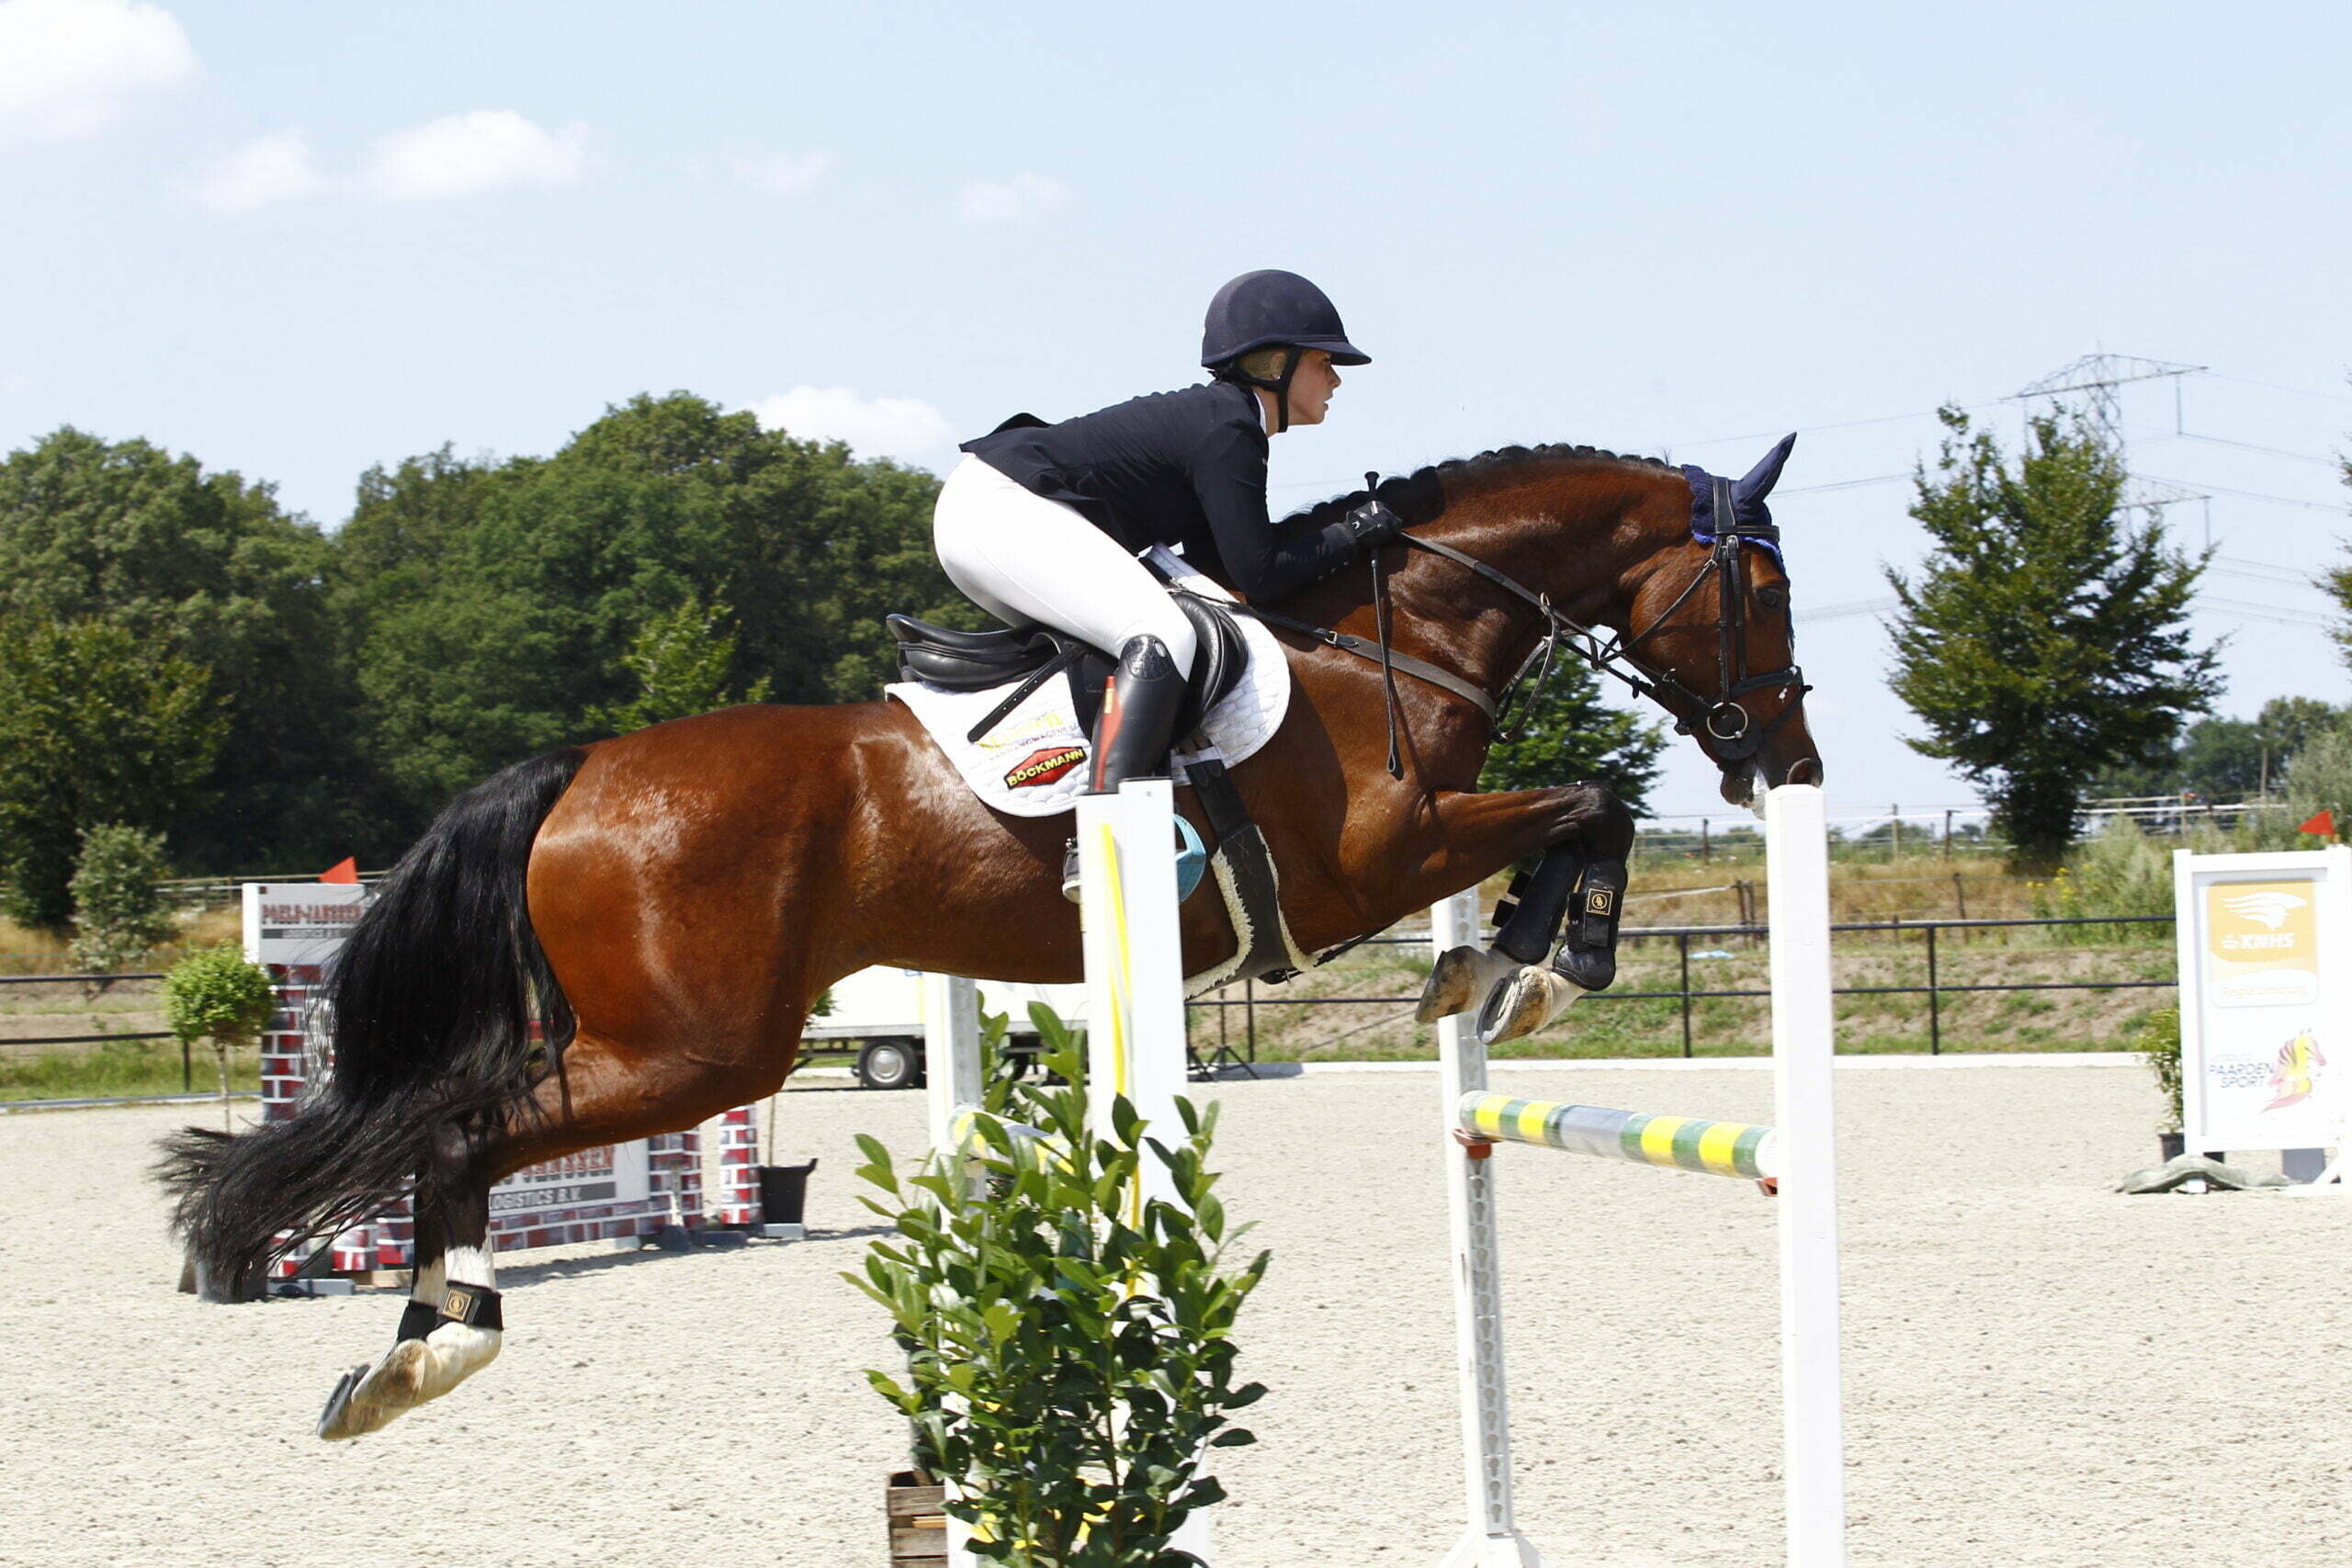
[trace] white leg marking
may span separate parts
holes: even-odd
[[[495,1359],[501,1347],[501,1331],[451,1322],[439,1324],[424,1340],[402,1340],[372,1364],[354,1369],[338,1387],[320,1422],[317,1435],[328,1440],[348,1439],[379,1429],[408,1410],[445,1393]],[[438,1305],[451,1284],[494,1289],[494,1259],[487,1247],[451,1247],[441,1261],[421,1271],[411,1299]]]

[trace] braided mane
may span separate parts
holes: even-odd
[[[1484,489],[1487,485],[1518,476],[1521,470],[1537,464],[1569,461],[1607,462],[1672,470],[1673,466],[1658,458],[1619,453],[1586,445],[1557,443],[1533,446],[1508,446],[1425,467],[1401,478],[1406,486],[1417,490],[1433,483],[1451,491]],[[1368,499],[1370,491],[1360,489],[1315,504],[1302,514],[1317,525],[1337,520],[1342,513]]]

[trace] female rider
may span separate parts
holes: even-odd
[[[1201,362],[1213,379],[1181,391],[1149,394],[1053,425],[1023,413],[960,448],[968,455],[946,478],[934,510],[935,547],[950,579],[973,600],[1012,626],[1045,623],[1117,655],[1093,736],[1090,792],[1114,791],[1125,778],[1150,775],[1163,761],[1196,648],[1193,629],[1159,579],[1136,558],[1156,543],[1181,548],[1189,563],[1253,601],[1274,600],[1325,577],[1396,536],[1402,521],[1376,497],[1331,524],[1269,520],[1266,498],[1268,436],[1323,420],[1341,367],[1370,362],[1347,338],[1337,310],[1316,285],[1290,272],[1262,269],[1234,278],[1216,292],[1206,311]],[[1065,892],[1074,895],[1074,868],[1065,865]]]

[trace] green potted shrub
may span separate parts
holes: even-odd
[[[187,1048],[198,1040],[209,1040],[216,1055],[225,1128],[230,1113],[229,1056],[232,1049],[254,1043],[276,1010],[276,998],[267,971],[245,959],[237,943],[227,942],[188,954],[174,964],[164,976],[164,992],[166,1023]]]
[[[2127,1047],[2142,1053],[2159,1087],[2164,1101],[2160,1116],[2159,1141],[2163,1158],[2170,1160],[2184,1152],[2185,1144],[2180,1014],[2177,1006],[2151,1011],[2135,1021],[2126,1037]]]
[[[995,1077],[960,1155],[933,1156],[904,1179],[881,1143],[862,1135],[863,1177],[883,1193],[866,1204],[895,1225],[847,1279],[889,1312],[908,1362],[903,1375],[869,1371],[872,1385],[913,1424],[918,1466],[948,1481],[944,1507],[970,1527],[974,1554],[1021,1568],[1170,1568],[1196,1561],[1168,1544],[1188,1516],[1225,1495],[1203,1466],[1208,1450],[1254,1440],[1227,1418],[1264,1392],[1234,1381],[1233,1320],[1268,1266],[1265,1253],[1237,1268],[1225,1259],[1243,1231],[1230,1228],[1206,1165],[1216,1117],[1179,1100],[1182,1138],[1153,1136],[1123,1097],[1114,1107],[1113,1136],[1090,1136],[1080,1052],[1069,1030],[1045,1008],[1033,1008],[1047,1074],[1042,1082]],[[1175,1192],[1128,1224],[1122,1201],[1147,1159],[1166,1165]],[[1004,1018],[985,1023],[990,1048],[1002,1043]]]

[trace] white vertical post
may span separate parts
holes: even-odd
[[[1124,1094],[1150,1125],[1148,1134],[1171,1145],[1184,1136],[1173,1102],[1186,1089],[1186,1027],[1174,862],[1173,787],[1168,780],[1135,780],[1113,794],[1081,795],[1075,807],[1082,880],[1081,915],[1088,1006],[1088,1088],[1097,1136],[1109,1136],[1112,1101]],[[1147,1154],[1134,1207],[1172,1191],[1166,1168]]]
[[[1832,1075],[1834,1035],[1825,802],[1817,785],[1785,785],[1770,791],[1767,805],[1770,953],[1776,1115],[1786,1169],[1778,1182],[1785,1483],[1789,1568],[1842,1568],[1845,1562],[1838,1263]]]
[[[1123,1094],[1148,1124],[1146,1135],[1173,1145],[1185,1136],[1174,1102],[1187,1085],[1187,1032],[1176,879],[1173,784],[1164,778],[1125,782],[1116,794],[1080,795],[1074,809],[1081,873],[1081,916],[1088,1015],[1087,1072],[1091,1119],[1097,1137],[1109,1137],[1114,1101]],[[1174,1193],[1170,1173],[1146,1150],[1127,1205],[1128,1222],[1139,1224],[1145,1203]],[[1208,1561],[1211,1519],[1198,1510],[1172,1538],[1170,1545]]]
[[[954,1122],[959,1111],[980,1104],[985,1082],[980,1051],[977,982],[962,976],[926,974],[918,977],[922,1017],[929,1130],[933,1148],[942,1151],[955,1145]]]
[[[979,1041],[978,985],[970,978],[925,973],[918,981],[924,1035],[927,1110],[931,1144],[935,1152],[954,1151],[959,1145],[954,1126],[959,1113],[982,1102],[985,1080]],[[969,1551],[970,1526],[950,1513],[945,1523],[947,1568],[986,1568],[983,1561]],[[945,1478],[950,1495],[954,1494],[955,1477]]]
[[[1436,1026],[1441,1068],[1441,1128],[1449,1200],[1468,1526],[1442,1561],[1442,1568],[1545,1568],[1545,1558],[1515,1528],[1494,1190],[1495,1159],[1476,1157],[1453,1136],[1461,1098],[1487,1087],[1487,1055],[1473,1026],[1475,1010],[1442,1019]],[[1477,943],[1479,908],[1475,887],[1431,907],[1432,954]]]

